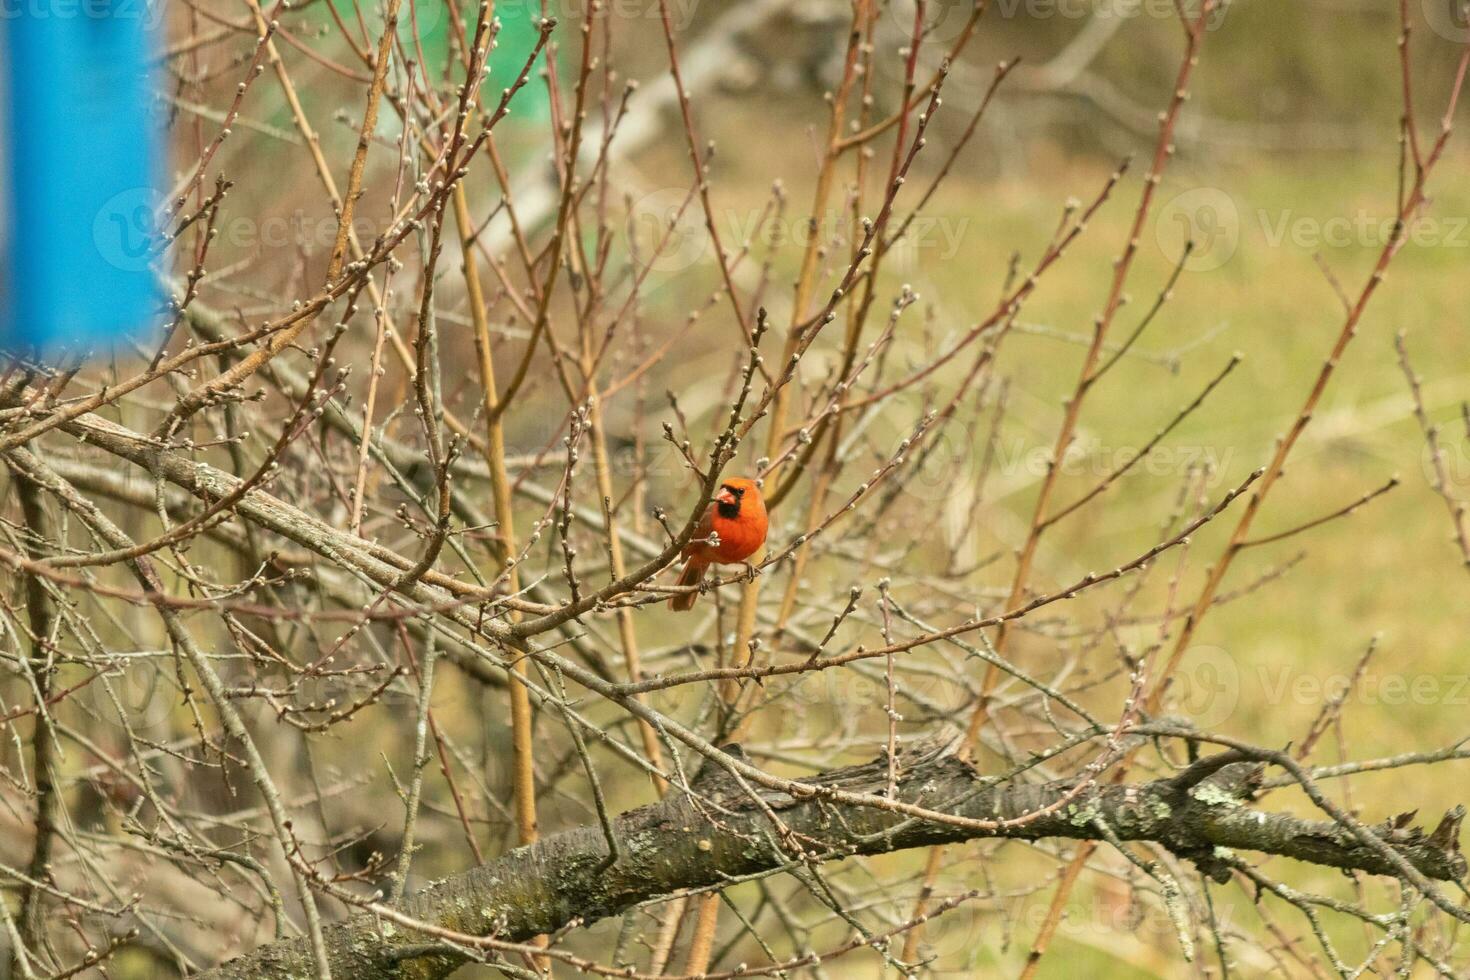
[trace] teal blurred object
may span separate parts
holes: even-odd
[[[160,318],[163,300],[150,269],[163,244],[155,219],[160,202],[157,179],[163,155],[163,137],[153,108],[151,15],[163,13],[158,0],[30,0],[6,8],[0,29],[0,235],[0,346],[15,352],[49,356],[97,354],[125,335],[141,336]]]
[[[502,90],[513,83],[540,35],[541,5],[537,0],[514,0],[496,4],[495,15],[502,23],[497,39],[497,46],[490,59],[486,95],[489,106],[496,105]],[[543,121],[549,117],[549,100],[546,87],[539,79],[538,73],[545,64],[547,55],[543,50],[527,84],[516,96],[510,118],[518,118],[524,121]],[[556,32],[560,36],[571,36],[564,19]],[[548,4],[548,9],[554,11],[556,4]]]
[[[405,50],[418,54],[414,39],[414,24],[430,79],[443,79],[447,67],[450,77],[463,76],[462,68],[448,42],[453,32],[449,5],[453,1],[466,31],[472,31],[478,9],[478,0],[404,0],[400,8],[397,32]],[[541,0],[495,0],[494,16],[502,22],[495,49],[489,60],[489,69],[482,91],[486,106],[497,106],[501,91],[513,83],[538,39],[542,8]],[[545,85],[537,76],[547,57],[543,51],[527,85],[517,94],[511,118],[523,121],[544,121],[549,115],[549,101]],[[382,0],[329,0],[346,23],[352,24],[360,14],[370,34],[382,32]],[[313,22],[329,32],[336,30],[332,16],[326,12],[317,13]],[[549,15],[556,18],[563,3],[551,0],[546,4]],[[567,19],[561,18],[558,35],[569,36]]]

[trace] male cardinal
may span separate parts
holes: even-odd
[[[768,529],[767,511],[759,488],[752,479],[732,478],[723,482],[706,510],[693,538],[683,551],[685,565],[677,583],[681,586],[694,586],[700,583],[710,565],[742,563],[761,548],[765,541]],[[694,605],[698,592],[692,591],[671,596],[669,606],[676,611],[687,611]],[[708,543],[712,534],[718,537],[718,545]]]

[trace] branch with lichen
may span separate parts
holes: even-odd
[[[918,820],[889,809],[833,804],[832,790],[880,794],[889,786],[890,760],[885,757],[803,779],[810,792],[759,791],[759,801],[708,765],[689,792],[676,792],[656,804],[624,812],[611,823],[621,849],[610,866],[605,829],[594,824],[559,833],[417,892],[395,908],[405,916],[440,931],[423,933],[387,925],[367,911],[329,928],[327,938],[334,976],[363,980],[448,977],[466,958],[441,942],[447,932],[460,944],[475,936],[481,949],[505,948],[530,937],[597,921],[651,900],[716,887],[787,867],[794,858],[810,864],[985,837],[1153,842],[1218,879],[1229,877],[1237,851],[1255,851],[1324,866],[1384,875],[1395,874],[1391,865],[1338,824],[1258,809],[1249,800],[1262,783],[1264,767],[1223,752],[1169,778],[1076,791],[1071,780],[995,785],[955,753],[953,738],[924,740],[899,751],[895,800],[1001,825],[992,832]],[[1429,834],[1393,818],[1373,832],[1428,879],[1459,880],[1467,873],[1457,836],[1463,812],[1457,807]],[[304,971],[309,953],[301,939],[272,943],[204,975],[214,979],[294,977]],[[767,809],[779,816],[787,840],[774,843]]]

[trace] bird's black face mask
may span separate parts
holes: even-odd
[[[739,516],[741,507],[741,501],[744,492],[743,488],[734,487],[727,485],[721,485],[722,494],[717,495],[717,509],[720,516],[726,519],[733,519]]]

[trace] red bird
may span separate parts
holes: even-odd
[[[762,547],[768,533],[768,516],[762,496],[754,480],[743,478],[732,478],[723,482],[706,510],[693,538],[683,551],[685,565],[677,583],[681,586],[696,586],[701,582],[709,565],[742,563]],[[669,606],[676,611],[686,611],[692,608],[698,595],[697,590],[671,596]],[[708,540],[712,534],[717,535],[719,544],[713,546]]]

